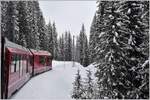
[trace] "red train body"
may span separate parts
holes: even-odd
[[[11,97],[13,93],[19,89],[33,76],[52,69],[52,54],[47,51],[39,51],[31,49],[31,50],[24,47],[11,42],[6,39],[5,38],[4,53],[4,72],[1,74],[4,74],[3,83],[3,87],[4,85],[2,92],[3,98],[7,98]]]
[[[38,74],[47,70],[51,70],[52,68],[52,60],[51,62],[52,57],[51,54],[47,51],[40,51],[34,50],[32,49],[31,51],[33,55],[33,59],[34,57],[33,62],[33,70],[34,68],[33,73],[34,75]]]

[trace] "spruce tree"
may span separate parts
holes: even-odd
[[[147,30],[148,29],[146,24],[145,23],[142,18],[143,16],[143,12],[141,7],[143,6],[143,2],[139,1],[127,1],[125,2],[121,2],[121,6],[120,9],[122,13],[123,19],[124,20],[123,23],[127,25],[125,27],[129,39],[128,40],[128,46],[126,48],[127,53],[126,56],[128,59],[129,66],[128,64],[127,69],[129,70],[128,81],[132,83],[131,88],[127,93],[127,97],[125,98],[132,98],[134,99],[143,98],[142,95],[144,95],[143,91],[142,91],[139,89],[142,84],[143,86],[142,80],[144,79],[139,77],[140,71],[138,74],[139,69],[141,69],[143,63],[147,60],[148,60],[148,56],[143,52],[143,48],[144,49],[146,45],[145,46],[145,41],[147,41],[146,37],[149,35],[145,34]],[[146,6],[145,3],[144,6]]]
[[[75,99],[82,99],[83,97],[83,90],[82,79],[80,74],[80,70],[78,68],[75,80],[73,84],[73,89],[72,96],[71,97]]]
[[[96,52],[95,47],[96,49],[96,41],[97,43],[96,38],[97,38],[96,35],[97,30],[96,32],[97,26],[97,17],[95,13],[90,29],[90,35],[89,44],[89,48],[90,54],[89,55],[90,59],[90,63],[93,63],[95,60]]]
[[[58,47],[57,34],[57,32],[55,23],[54,21],[52,25],[52,29],[53,41],[53,54],[52,52],[54,59],[57,59],[58,55],[57,56]]]
[[[75,51],[76,53],[75,48],[75,36],[73,34],[72,41],[72,51],[71,49],[72,53],[72,61],[75,61]]]
[[[17,6],[17,1],[9,1],[7,4],[8,4],[7,9],[6,7],[6,12],[5,17],[6,17],[5,19],[2,15],[2,20],[3,18],[5,22],[6,23],[1,25],[5,25],[5,29],[4,34],[9,40],[13,42],[17,42],[18,32],[19,32],[18,23],[18,16],[17,18],[18,12],[16,8]],[[3,3],[4,4],[5,4],[7,3]]]
[[[93,99],[94,97],[94,88],[93,83],[94,85],[92,77],[92,73],[90,69],[86,70],[87,72],[87,78],[85,78],[84,91],[85,91],[84,96],[85,99]]]
[[[89,46],[86,34],[85,36],[84,43],[84,49],[83,47],[84,52],[84,56],[83,63],[84,66],[88,66],[90,61],[88,60],[90,60],[89,57]]]
[[[30,33],[28,20],[27,15],[28,15],[27,12],[27,8],[26,4],[28,4],[24,1],[19,1],[17,5],[18,15],[18,19],[19,33],[17,43],[23,46],[27,47],[27,42],[30,42],[28,40],[28,36],[30,36]]]
[[[48,38],[48,51],[51,53],[53,53],[53,39],[52,26],[50,20],[47,26],[47,30]]]
[[[38,27],[39,39],[40,43],[39,46],[41,50],[48,50],[48,45],[47,47],[48,41],[48,37],[46,31],[46,27],[44,18],[41,11],[40,10],[38,17],[38,24],[37,22]]]
[[[64,51],[65,61],[69,61],[68,58],[68,36],[69,38],[68,33],[66,30],[64,40],[65,40],[64,43]]]
[[[7,13],[8,1],[1,1],[1,35],[4,36],[5,35],[6,37],[6,32],[5,34],[6,30],[6,25],[7,17]]]
[[[97,71],[95,74],[97,78],[98,90],[99,88],[98,93],[99,91],[97,98],[101,98],[102,99],[106,98],[106,97],[111,99],[116,98],[124,98],[128,89],[130,88],[131,83],[126,79],[128,74],[128,72],[126,66],[126,60],[124,56],[125,52],[123,47],[126,45],[125,43],[126,38],[124,37],[124,33],[122,33],[123,29],[120,26],[121,21],[120,23],[121,16],[119,12],[117,11],[119,6],[118,5],[118,1],[100,1],[99,4],[99,8],[97,13],[99,14],[99,19],[98,24],[100,29],[98,30],[97,30],[99,34],[97,43],[97,53],[98,53],[96,58],[97,60]]]
[[[80,53],[79,49],[80,51],[79,47],[80,49],[79,42],[79,36],[77,36],[76,39],[76,45],[75,48],[76,46],[75,51],[76,56],[75,54],[75,60],[78,62],[80,62]]]
[[[68,40],[67,38],[68,42],[67,45],[68,43],[68,61],[71,61],[72,59],[72,42],[71,33],[69,31],[68,36]]]
[[[79,51],[79,60],[80,64],[81,64],[86,67],[89,63],[89,49],[87,37],[85,31],[84,24],[82,24],[82,27],[79,35],[79,39],[77,40],[78,44],[77,44]]]
[[[38,6],[39,8],[38,1],[27,1],[27,6],[28,20],[29,24],[30,34],[28,37],[27,47],[29,48],[36,49],[40,49],[39,46],[40,41],[39,40],[39,36],[37,22],[38,14],[37,14],[39,11]]]
[[[62,34],[63,35],[59,37],[58,42],[58,60],[65,61],[64,54],[64,35]]]
[[[146,95],[149,93],[145,87],[148,87],[149,82],[145,80],[149,74],[147,72],[147,67],[141,67],[145,65],[147,66],[148,64],[147,60],[148,58],[149,57],[145,55],[149,53],[143,52],[143,50],[147,51],[146,48],[148,34],[147,36],[146,32],[147,34],[147,28],[148,24],[145,23],[147,18],[143,19],[142,18],[145,14],[146,16],[146,11],[142,11],[142,7],[143,3],[145,7],[144,2],[138,1],[99,1],[99,2],[98,6],[99,8],[96,14],[97,16],[97,24],[96,35],[98,35],[96,41],[96,51],[97,73],[96,71],[95,75],[97,78],[98,89],[96,97],[97,99],[102,98],[135,98],[133,99],[142,98],[146,98],[150,96]],[[144,73],[145,74],[142,73],[141,75],[142,69]],[[146,77],[142,76],[145,75]]]

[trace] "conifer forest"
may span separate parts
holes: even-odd
[[[96,7],[92,22],[90,26],[90,33],[88,37],[84,23],[81,23],[81,27],[77,36],[72,35],[71,30],[65,30],[63,34],[58,33],[57,23],[54,21],[46,24],[43,13],[39,5],[39,1],[1,1],[1,32],[2,36],[15,43],[31,49],[42,50],[48,51],[53,55],[53,60],[62,61],[71,61],[80,63],[85,68],[91,64],[95,66],[96,71],[94,73],[90,70],[86,70],[86,78],[82,78],[82,76],[79,69],[77,71],[72,85],[73,89],[70,95],[71,99],[149,99],[149,0],[113,0],[109,1],[105,0],[98,0],[95,5]],[[92,78],[92,72],[95,75]]]

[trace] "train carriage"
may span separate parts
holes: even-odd
[[[32,65],[30,63],[30,59],[32,56],[31,52],[29,51],[30,50],[24,47],[11,42],[6,39],[5,40],[5,58],[4,62],[5,66],[5,84],[6,82],[5,89],[6,94],[5,92],[6,97],[9,97],[24,84],[29,80],[32,74]]]
[[[52,57],[51,53],[50,53],[47,51],[40,50],[39,52],[39,50],[35,50],[31,49],[31,51],[33,55],[33,68],[34,66],[33,70],[34,68],[33,73],[35,75],[41,73],[45,71],[51,70],[52,68]]]

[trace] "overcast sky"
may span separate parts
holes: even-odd
[[[58,34],[61,34],[65,32],[65,30],[70,30],[70,32],[74,35],[80,34],[79,33],[81,29],[82,23],[84,23],[85,24],[86,34],[89,35],[90,28],[92,20],[96,10],[96,1],[39,1],[40,7],[43,13],[46,23],[48,23],[50,19],[51,22],[55,21]]]

